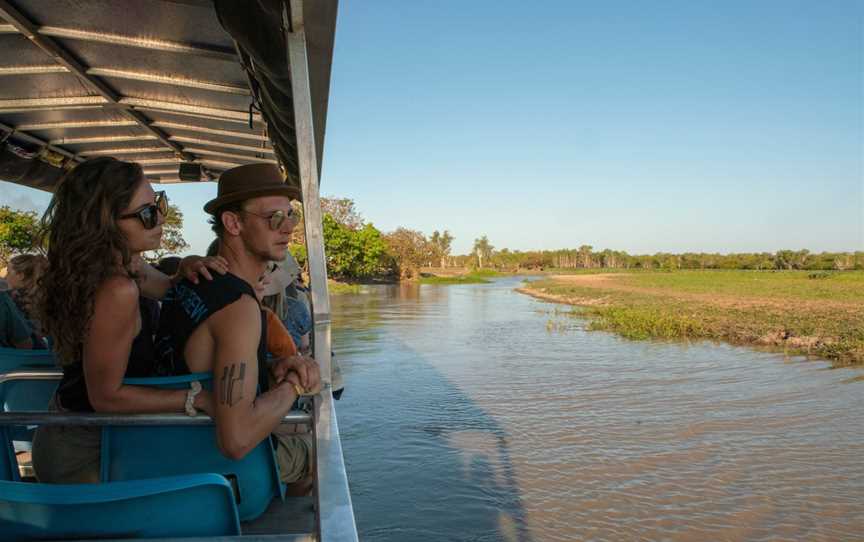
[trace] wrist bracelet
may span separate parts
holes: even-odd
[[[193,381],[190,385],[190,389],[187,391],[185,405],[185,413],[189,416],[197,416],[197,411],[194,406],[194,400],[197,395],[202,391],[202,387],[199,381]]]

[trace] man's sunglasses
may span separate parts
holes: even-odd
[[[145,206],[132,213],[120,215],[120,219],[133,218],[139,218],[145,229],[154,229],[158,224],[158,214],[167,215],[168,207],[168,199],[165,191],[160,191],[155,193],[156,197],[155,202]]]
[[[263,215],[244,210],[239,211],[248,214],[268,220],[269,228],[274,231],[278,231],[282,226],[286,220],[294,216],[294,212],[292,208],[287,212],[278,210],[269,215]]]

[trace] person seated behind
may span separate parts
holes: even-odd
[[[141,261],[140,252],[159,248],[167,204],[164,193],[156,194],[143,175],[140,165],[107,158],[97,158],[78,164],[60,182],[42,220],[47,239],[49,265],[40,284],[37,306],[44,328],[52,336],[54,352],[63,370],[63,376],[49,406],[53,411],[133,413],[184,412],[189,393],[185,390],[171,390],[123,385],[123,377],[151,375],[153,359],[132,353],[132,345],[142,326],[138,295],[159,298],[167,291],[173,280]],[[101,434],[99,427],[72,426],[39,426],[33,442],[33,465],[38,481],[54,483],[99,482]],[[225,272],[224,262],[190,257],[181,266],[183,275],[198,280],[196,273],[211,277],[204,264]],[[196,409],[210,410],[210,394],[194,396]]]
[[[282,324],[288,331],[299,352],[306,354],[311,350],[310,337],[312,328],[311,303],[308,289],[304,286],[299,264],[289,251],[284,260],[275,263],[274,267],[268,275],[268,284],[262,289],[263,303],[279,316]],[[345,388],[341,365],[335,355],[331,355],[331,385],[333,398],[339,401]]]
[[[218,183],[218,197],[206,204],[204,210],[211,215],[211,223],[219,241],[218,254],[228,262],[228,272],[208,283],[192,284],[183,280],[173,288],[163,301],[157,344],[163,371],[174,374],[193,372],[212,372],[214,376],[215,416],[217,446],[226,457],[240,459],[273,433],[276,437],[278,461],[283,482],[288,483],[290,493],[303,494],[310,490],[312,469],[311,444],[304,435],[286,435],[278,430],[282,419],[290,410],[300,392],[317,388],[321,382],[317,365],[312,359],[299,356],[278,360],[268,368],[274,385],[269,385],[266,358],[266,318],[259,305],[253,286],[264,273],[268,262],[284,259],[289,236],[295,224],[290,198],[297,193],[284,183],[277,167],[267,164],[255,164],[236,167],[223,173]]]
[[[34,349],[44,349],[47,345],[34,305],[39,280],[47,268],[47,259],[39,254],[22,254],[14,257],[9,261],[7,280],[10,290],[10,294],[17,307],[26,320],[31,329],[31,338]]]
[[[292,357],[298,355],[298,349],[291,333],[286,328],[275,312],[270,308],[262,304],[261,309],[266,320],[266,348],[269,355],[276,359]],[[254,289],[259,303],[262,303],[265,292],[269,285],[269,272],[261,276]]]
[[[0,347],[8,348],[27,349],[32,349],[33,345],[32,335],[32,331],[24,315],[20,312],[8,291],[2,291],[0,294]]]
[[[279,317],[286,328],[290,332],[295,344],[303,352],[307,352],[310,346],[309,335],[312,328],[312,322],[309,308],[308,297],[302,285],[299,266],[294,258],[289,252],[283,260],[274,264],[274,268],[268,276],[268,283],[264,289],[264,304],[273,310]]]

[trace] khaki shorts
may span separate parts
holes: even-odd
[[[272,434],[276,439],[276,457],[280,472],[280,478],[281,482],[288,484],[300,481],[310,476],[312,472],[312,433],[290,433],[286,431],[278,430]]]
[[[98,483],[100,479],[101,427],[67,426],[39,426],[35,433],[32,452],[33,467],[38,481],[46,483]],[[62,411],[53,396],[48,407],[49,411]]]

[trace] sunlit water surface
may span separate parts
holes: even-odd
[[[826,363],[710,343],[685,344],[628,341],[606,333],[585,331],[585,321],[560,314],[568,308],[545,303],[513,292],[520,279],[509,278],[482,285],[366,286],[362,294],[333,296],[334,348],[344,367],[348,387],[337,407],[355,513],[361,538],[368,541],[485,540],[864,540],[864,383],[861,369],[828,370]]]

